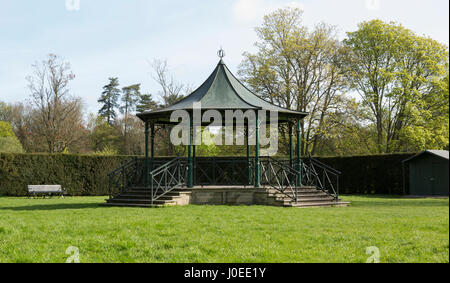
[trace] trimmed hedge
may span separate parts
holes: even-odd
[[[52,154],[16,154],[0,153],[0,195],[13,196],[23,196],[27,194],[27,184],[59,184],[66,188],[69,195],[82,196],[108,195],[108,173],[134,157],[130,156],[107,156]],[[340,179],[340,194],[403,194],[402,180],[402,161],[413,155],[414,154],[399,154],[343,157],[333,157],[317,158],[321,161],[342,172]]]
[[[108,181],[107,174],[132,158],[128,156],[100,156],[53,154],[14,154],[0,153],[0,195],[13,196],[23,196],[27,194],[27,185],[52,184],[58,184],[67,190],[69,195],[83,196],[108,195]]]
[[[322,162],[342,172],[339,180],[340,194],[382,194],[403,195],[403,184],[402,161],[414,155],[414,153],[405,153],[403,154],[393,154],[343,157],[331,157],[317,158]]]

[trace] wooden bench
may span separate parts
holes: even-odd
[[[54,194],[60,195],[60,197],[64,197],[65,191],[61,186],[62,185],[28,185],[28,195],[29,197],[41,194],[45,196],[47,195],[51,196]]]

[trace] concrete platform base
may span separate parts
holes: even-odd
[[[287,190],[283,193],[273,188],[256,188],[248,186],[198,186],[193,188],[185,188],[175,189],[157,199],[152,202],[150,198],[150,193],[148,189],[144,188],[131,188],[114,198],[107,201],[107,205],[116,206],[128,206],[149,207],[193,204],[194,205],[262,205],[292,207],[307,207],[340,206],[346,206],[350,203],[336,200],[331,196],[322,191],[318,190],[314,187],[298,187],[298,201],[293,201],[294,192]]]

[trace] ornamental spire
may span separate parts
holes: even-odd
[[[222,46],[219,51],[217,53],[218,57],[222,60],[223,57],[225,57],[225,53],[223,49],[222,50]]]

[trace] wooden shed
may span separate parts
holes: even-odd
[[[443,150],[425,150],[403,161],[404,183],[404,192],[410,195],[425,196],[449,196],[449,151]],[[409,168],[409,193],[406,189],[406,169]]]

